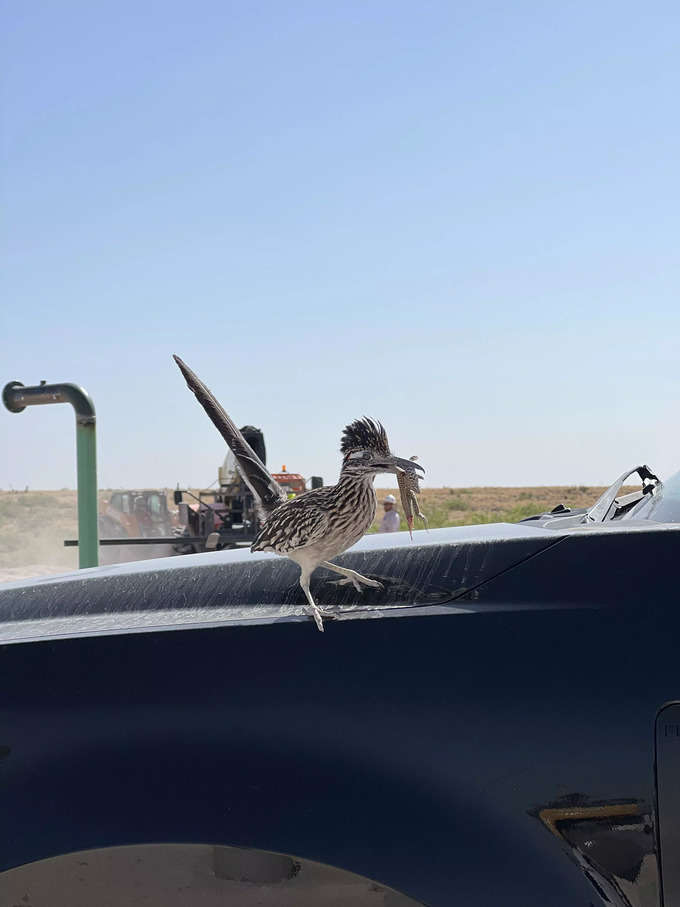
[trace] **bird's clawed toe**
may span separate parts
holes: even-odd
[[[323,618],[324,615],[317,606],[310,606],[311,615],[315,622],[318,630],[324,633]]]
[[[355,590],[359,592],[363,591],[363,586],[369,586],[375,588],[382,589],[383,587],[382,583],[362,576],[360,579],[353,577],[345,577],[338,580],[331,580],[330,582],[335,585],[342,586],[352,584]]]

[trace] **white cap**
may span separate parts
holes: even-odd
[[[392,494],[388,494],[383,500],[383,504],[386,503],[390,503],[394,504],[396,502],[396,498]]]

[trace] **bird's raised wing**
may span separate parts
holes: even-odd
[[[251,551],[266,551],[270,550],[283,554],[311,545],[320,540],[327,534],[329,525],[328,511],[324,504],[323,493],[327,491],[325,487],[301,495],[287,502],[270,514],[265,525],[251,547]]]
[[[207,387],[196,375],[178,356],[174,355],[174,359],[181,371],[188,385],[234,454],[243,479],[253,494],[262,516],[266,516],[286,501],[285,492],[275,480],[221,405]]]

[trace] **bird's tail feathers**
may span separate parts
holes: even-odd
[[[191,390],[234,454],[240,472],[244,481],[254,496],[261,518],[265,517],[286,500],[285,492],[275,480],[224,409],[208,388],[188,366],[175,354],[173,357]]]

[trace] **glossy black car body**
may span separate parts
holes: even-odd
[[[660,803],[656,804],[655,727],[661,706],[680,697],[678,582],[680,525],[613,522],[558,531],[528,524],[472,527],[366,538],[339,561],[383,581],[385,589],[358,594],[319,569],[311,585],[317,602],[338,612],[321,636],[305,612],[293,563],[272,556],[233,551],[122,565],[0,589],[0,792],[2,807],[0,905],[32,890],[52,867],[53,905],[63,907],[57,893],[92,884],[106,854],[151,845],[214,847],[211,879],[256,881],[247,872],[215,869],[240,848],[295,856],[290,873],[264,875],[270,904],[308,903],[284,898],[319,863],[354,873],[374,884],[332,903],[485,907],[492,905],[655,905],[660,897],[660,852],[668,905],[677,903],[673,865],[680,862],[674,791],[680,788],[680,736],[673,738],[674,705],[659,714]],[[190,892],[175,902],[150,890],[145,904],[204,903]],[[115,896],[116,874],[107,889],[112,903],[138,903]],[[246,892],[219,903],[248,904]]]

